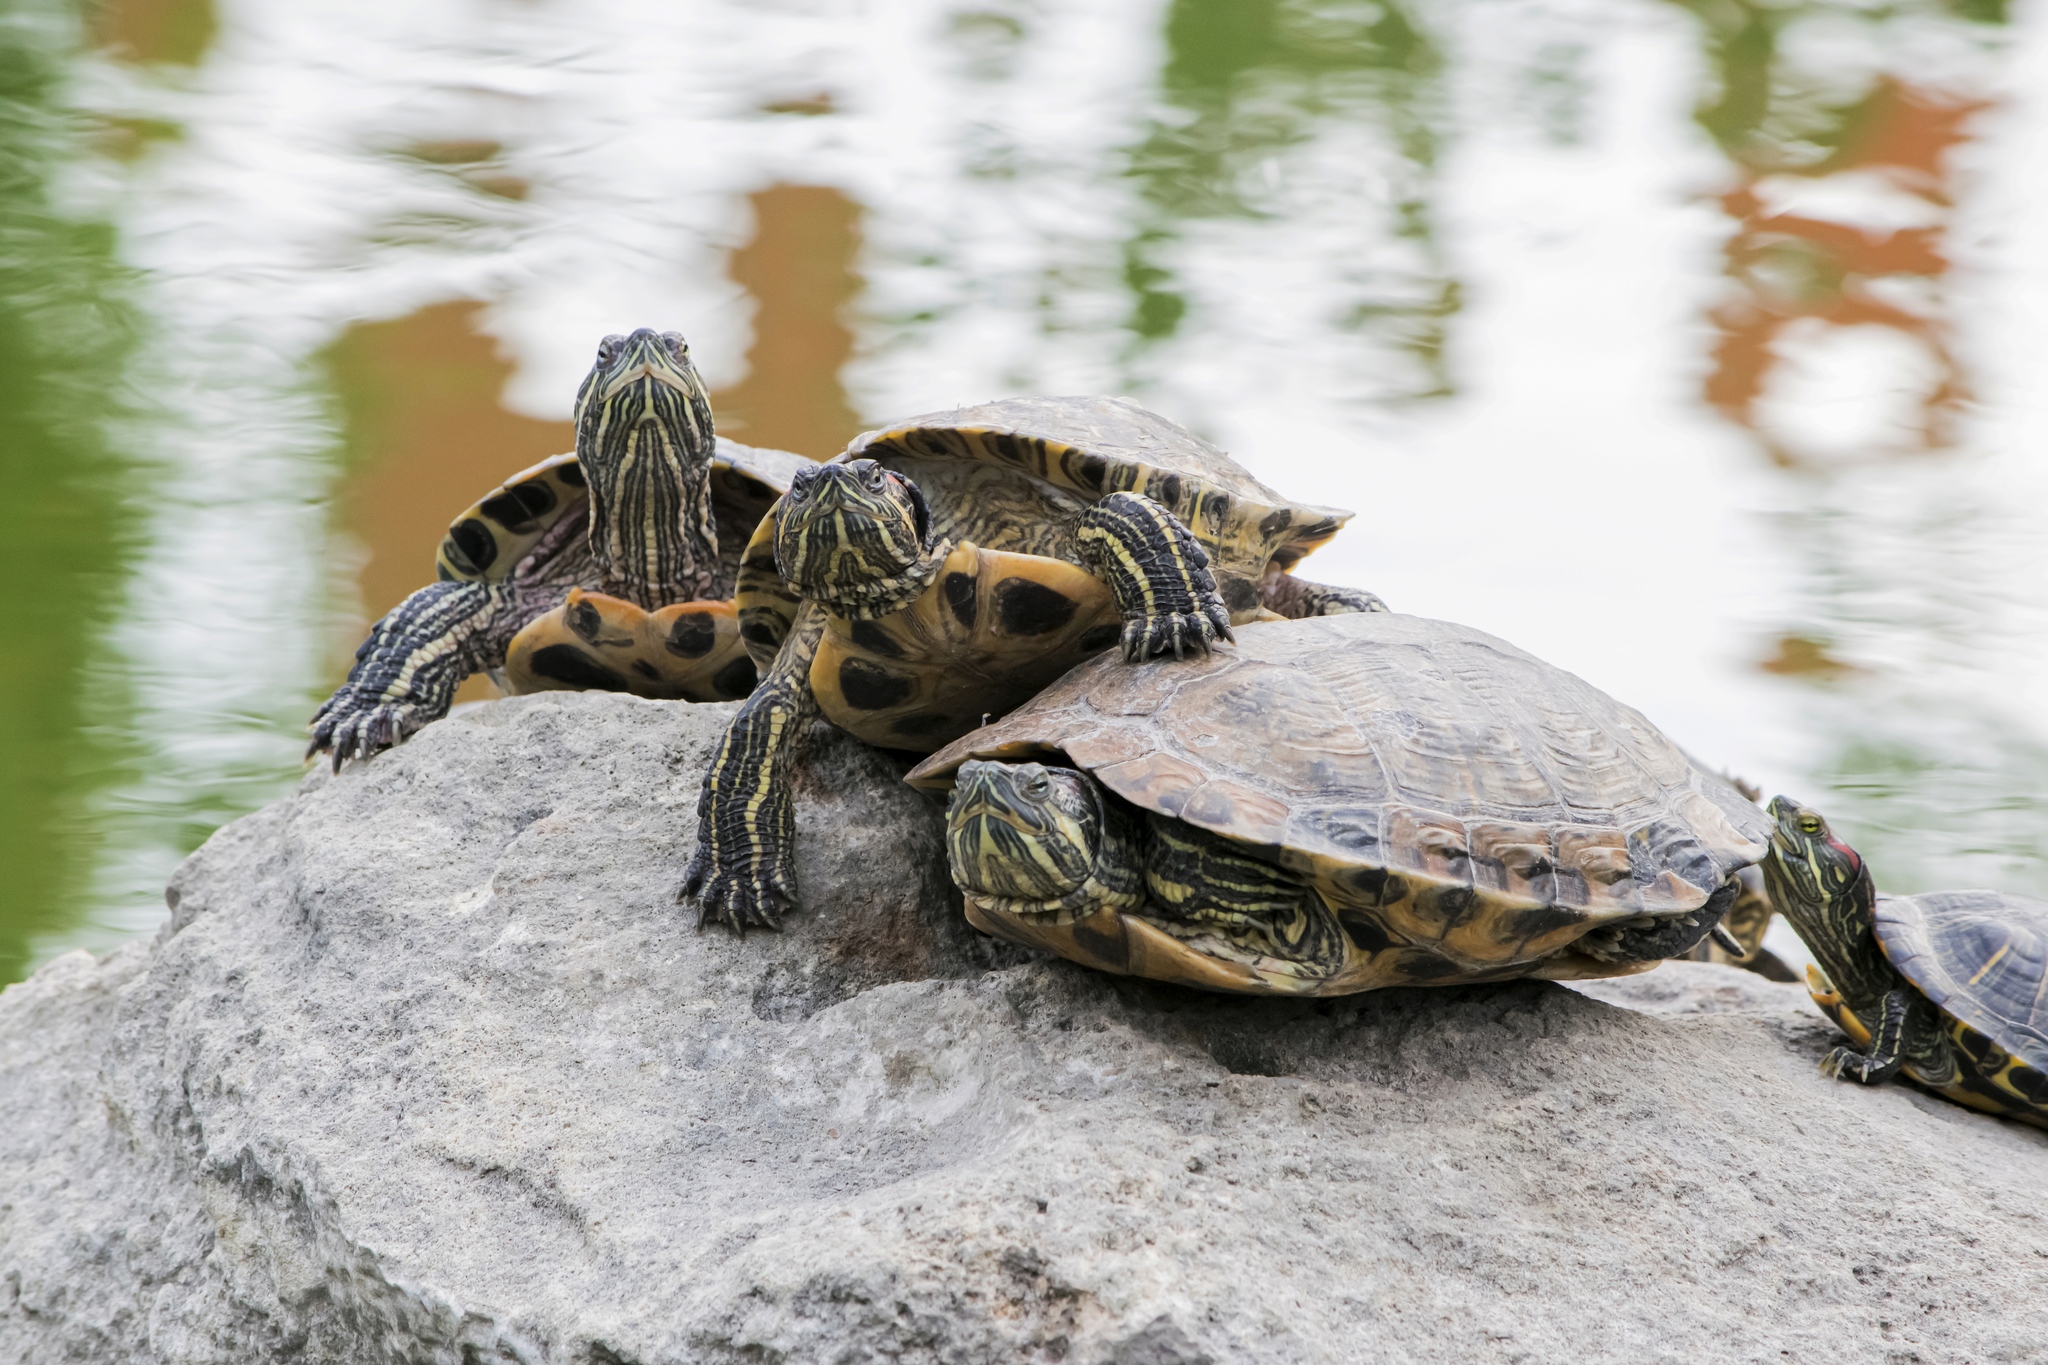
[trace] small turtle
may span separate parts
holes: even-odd
[[[1124,669],[1099,659],[1074,671],[1006,718],[959,740],[913,769],[907,780],[930,791],[949,788],[948,857],[972,922],[988,932],[1106,970],[1232,992],[1331,995],[1395,985],[1623,975],[1685,951],[1710,933],[1740,891],[1739,870],[1763,855],[1769,821],[1726,781],[1694,763],[1643,717],[1577,678],[1476,629],[1412,616],[1380,613],[1247,625],[1231,653]]]
[[[680,335],[642,330],[604,338],[576,400],[576,453],[553,457],[509,479],[457,517],[438,549],[438,581],[414,593],[374,626],[345,682],[317,712],[309,754],[331,747],[336,768],[348,757],[367,758],[445,714],[458,685],[470,674],[489,670],[509,691],[606,688],[650,697],[707,701],[740,698],[753,689],[757,670],[741,642],[731,596],[745,539],[810,459],[715,438],[706,392]]]
[[[1125,398],[1027,398],[936,414],[863,435],[830,463],[802,472],[759,527],[743,558],[737,598],[741,633],[764,678],[737,717],[704,781],[698,849],[684,883],[704,923],[773,928],[796,894],[789,864],[794,835],[787,770],[810,719],[821,714],[866,743],[925,754],[1024,700],[1080,661],[1120,643],[1125,658],[1206,651],[1236,624],[1261,616],[1384,611],[1373,594],[1303,582],[1288,570],[1342,527],[1350,513],[1293,503],[1256,480],[1221,451]]]
[[[1872,1085],[1899,1075],[1966,1106],[2048,1128],[2048,904],[1994,891],[1944,891],[1911,896],[1878,895],[1862,857],[1836,837],[1820,814],[1781,795],[1769,806],[1776,823],[1764,868],[1773,902],[1820,962],[1807,968],[1808,989],[1821,1010],[1841,1028],[1855,1046],[1834,1048],[1821,1064],[1827,1073]]]

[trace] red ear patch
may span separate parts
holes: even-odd
[[[1852,872],[1861,870],[1861,861],[1860,856],[1855,850],[1830,834],[1827,841],[1830,847],[1844,858]]]

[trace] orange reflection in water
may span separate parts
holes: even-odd
[[[1954,444],[1956,415],[1970,395],[1967,377],[1949,344],[1950,326],[1935,289],[1921,289],[1928,302],[1917,304],[1872,284],[1887,280],[1937,287],[1951,264],[1942,246],[1954,205],[1954,176],[1947,153],[1968,139],[1967,123],[1987,103],[1946,99],[1887,76],[1845,118],[1837,151],[1806,169],[1743,165],[1742,183],[1722,196],[1721,204],[1740,226],[1726,247],[1727,273],[1741,287],[1738,296],[1709,314],[1720,335],[1704,395],[1721,413],[1753,432],[1776,463],[1791,467],[1803,461],[1761,422],[1757,404],[1783,355],[1777,343],[1788,328],[1809,318],[1833,327],[1879,325],[1914,339],[1932,357],[1936,378],[1923,396],[1914,449],[1929,453]],[[1852,172],[1873,173],[1926,208],[1929,225],[1883,230],[1792,212],[1772,212],[1759,184],[1770,176],[1798,176],[1818,181]]]
[[[840,313],[861,287],[855,266],[859,243],[860,206],[836,188],[782,184],[750,195],[756,219],[755,237],[732,255],[731,277],[750,292],[757,303],[746,378],[712,395],[719,432],[746,443],[780,448],[822,459],[836,454],[862,428],[840,382],[839,372],[853,353],[853,336]]]
[[[575,446],[572,423],[537,420],[505,410],[499,400],[512,369],[474,324],[482,305],[472,300],[435,304],[396,320],[353,325],[326,355],[342,402],[351,468],[337,500],[343,523],[369,550],[358,581],[363,604],[373,620],[434,578],[434,552],[453,517],[512,473]],[[491,695],[482,679],[471,679],[461,698]]]
[[[120,61],[196,66],[214,38],[218,25],[212,0],[104,0],[90,9],[90,30],[95,43]]]

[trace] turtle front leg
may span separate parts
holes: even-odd
[[[345,683],[315,712],[307,756],[331,749],[336,771],[348,758],[365,759],[404,740],[426,724],[445,715],[461,682],[469,675],[502,664],[506,643],[519,624],[519,602],[512,589],[503,585],[443,581],[422,588],[377,622],[361,647]]]
[[[1928,1051],[1928,1034],[1938,1034],[1930,1004],[1916,992],[1901,986],[1888,991],[1881,1002],[1877,1027],[1872,1032],[1870,1048],[1864,1053],[1841,1045],[1830,1051],[1820,1066],[1825,1075],[1849,1078],[1867,1086],[1891,1079],[1915,1053]]]
[[[1298,578],[1276,566],[1269,569],[1259,586],[1262,606],[1281,616],[1291,619],[1362,612],[1387,612],[1390,608],[1375,594],[1357,589],[1322,584]]]
[[[1207,653],[1213,640],[1233,640],[1228,611],[1217,589],[1203,547],[1171,512],[1143,495],[1119,491],[1102,499],[1083,514],[1077,532],[1080,553],[1088,568],[1110,585],[1124,622],[1122,637],[1124,657],[1133,663],[1170,650],[1178,658],[1189,652]]]
[[[700,927],[721,922],[742,936],[748,928],[779,929],[781,914],[798,903],[794,872],[795,822],[788,774],[811,722],[821,713],[808,678],[824,630],[824,614],[815,604],[805,603],[768,672],[737,713],[704,777],[698,808],[698,840],[679,899],[697,905]]]

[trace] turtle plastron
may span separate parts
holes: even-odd
[[[507,652],[505,672],[513,694],[556,690],[604,689],[664,700],[723,701],[746,697],[756,683],[756,670],[741,641],[735,607],[730,601],[700,600],[674,604],[650,612],[625,599],[573,588],[560,606],[533,619],[515,635]]]

